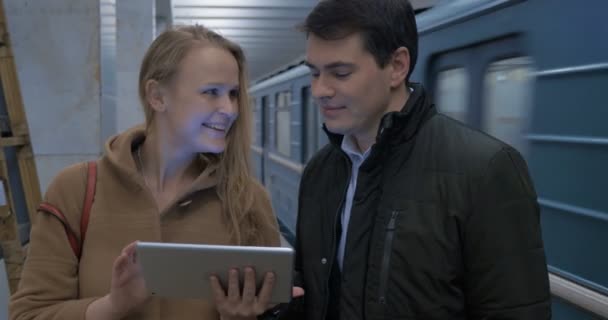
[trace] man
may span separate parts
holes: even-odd
[[[414,12],[407,0],[325,0],[319,2],[302,25],[307,35],[306,61],[312,72],[312,93],[321,109],[330,143],[315,155],[303,173],[300,188],[296,246],[296,270],[306,293],[299,305],[294,301],[284,319],[551,319],[550,294],[535,191],[525,162],[517,151],[500,141],[438,113],[423,86],[408,82],[416,61],[418,41]]]

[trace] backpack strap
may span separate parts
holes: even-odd
[[[96,190],[97,170],[97,165],[96,161],[91,161],[87,163],[87,173],[86,190],[81,214],[80,229],[80,242],[75,233],[70,226],[64,214],[56,207],[46,202],[41,203],[38,210],[41,211],[46,212],[58,218],[63,225],[74,255],[80,260],[82,249],[89,223],[90,213],[94,200]]]

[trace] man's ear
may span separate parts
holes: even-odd
[[[155,80],[151,79],[145,83],[145,98],[149,106],[156,112],[164,112],[166,109],[166,98],[164,95],[164,90],[159,82]]]
[[[391,80],[390,85],[394,88],[402,85],[406,78],[409,72],[410,68],[410,57],[409,50],[404,47],[399,47],[393,54],[389,63],[392,67],[391,72]]]

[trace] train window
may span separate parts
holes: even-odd
[[[319,122],[317,109],[314,103],[309,86],[302,88],[301,92],[303,111],[303,115],[304,123],[302,136],[304,137],[303,148],[304,146],[302,163],[306,163],[314,154],[318,148],[318,144]]]
[[[527,57],[518,57],[497,61],[489,65],[484,78],[484,107],[482,125],[484,131],[508,143],[525,155],[523,134],[526,129],[526,124],[528,120],[531,105],[532,83],[532,60]]]
[[[454,68],[440,71],[437,76],[437,82],[435,98],[440,112],[446,115],[462,122],[466,122],[467,112],[467,105],[468,101],[467,97],[469,93],[469,81],[467,71],[463,68]]]
[[[283,155],[289,157],[291,154],[290,150],[291,144],[291,119],[290,114],[291,94],[290,90],[277,93],[276,98],[276,110],[275,143],[276,150]]]

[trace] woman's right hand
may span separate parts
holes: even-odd
[[[136,246],[137,242],[133,242],[125,247],[115,261],[113,267],[111,285],[111,290],[109,296],[109,301],[114,312],[124,316],[141,306],[146,301],[149,296],[141,268],[137,260],[136,251]]]
[[[86,311],[86,320],[119,320],[131,313],[143,304],[150,295],[146,287],[141,268],[138,262],[135,249],[137,242],[133,242],[125,247],[114,262],[113,266],[110,293],[90,304]]]

